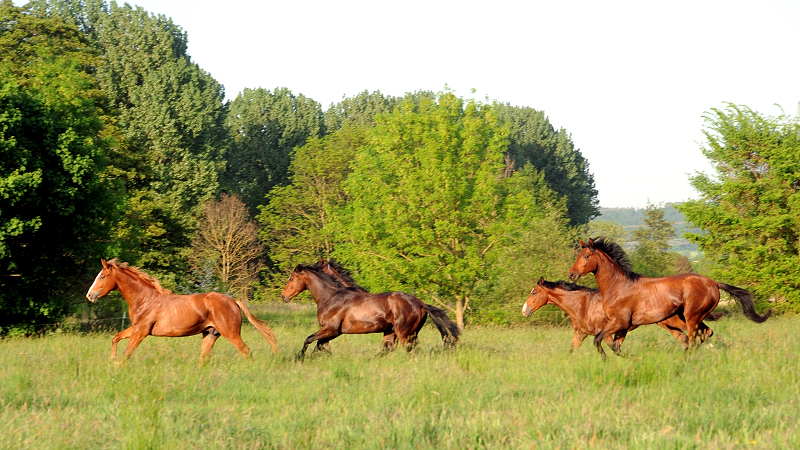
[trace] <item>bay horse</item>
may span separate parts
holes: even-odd
[[[619,355],[619,345],[631,327],[659,322],[676,315],[685,321],[690,348],[694,342],[695,336],[701,323],[718,304],[721,288],[737,299],[746,317],[757,323],[763,323],[771,315],[771,308],[762,316],[756,313],[751,294],[746,290],[691,273],[655,278],[645,277],[632,271],[627,256],[621,246],[602,237],[585,241],[579,240],[581,248],[574,264],[569,271],[569,278],[574,281],[588,273],[594,273],[602,299],[603,309],[608,321],[600,332],[595,335],[594,343],[602,358],[606,356],[600,344],[608,336],[615,335],[612,350]]]
[[[121,360],[126,361],[144,338],[150,335],[176,337],[202,334],[201,363],[209,359],[213,345],[220,335],[228,339],[245,358],[250,358],[250,351],[241,337],[242,312],[273,348],[273,352],[277,353],[277,346],[273,331],[263,322],[253,316],[249,310],[242,302],[217,292],[182,295],[177,295],[161,287],[158,281],[137,268],[115,259],[108,261],[101,259],[102,269],[87,292],[86,298],[92,302],[117,288],[128,303],[131,326],[113,337],[111,359],[116,359],[118,342],[123,339],[131,338]]]
[[[416,345],[418,333],[429,315],[439,331],[446,346],[457,342],[460,332],[456,324],[451,321],[442,309],[424,303],[412,295],[398,291],[373,294],[346,287],[316,266],[298,265],[291,274],[280,297],[287,302],[304,290],[308,290],[317,304],[317,316],[321,329],[306,338],[298,357],[303,358],[307,348],[312,342],[317,341],[316,350],[324,350],[327,343],[342,334],[382,333],[386,336],[396,334],[396,340],[392,340],[390,349],[400,343],[408,352]]]
[[[565,312],[568,316],[574,331],[570,353],[580,347],[587,336],[598,334],[603,328],[607,321],[602,304],[602,297],[599,290],[563,281],[549,282],[542,277],[531,291],[527,300],[523,305],[522,310],[523,315],[527,317],[546,304],[552,304]],[[686,324],[677,315],[657,323],[680,341],[684,348],[688,347],[688,337],[682,330],[686,330]],[[699,336],[702,342],[713,335],[713,331],[702,322],[699,328]],[[712,313],[706,319],[711,320],[716,320],[723,314]],[[606,345],[611,346],[614,338],[610,335],[605,338]]]

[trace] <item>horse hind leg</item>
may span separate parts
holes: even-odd
[[[220,335],[220,334],[215,328],[211,327],[203,331],[202,335],[203,337],[202,341],[201,354],[201,365],[207,362],[210,358],[211,353],[213,346]]]

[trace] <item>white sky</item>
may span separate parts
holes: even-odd
[[[244,88],[288,88],[296,95],[303,94],[321,103],[324,109],[341,98],[367,90],[396,96],[419,89],[441,91],[446,84],[463,97],[475,96],[543,110],[556,128],[565,128],[589,162],[603,207],[642,207],[651,203],[681,201],[698,196],[688,183],[688,174],[712,171],[699,147],[703,140],[703,113],[732,101],[768,115],[780,115],[779,103],[788,114],[797,115],[800,91],[800,1],[650,1],[420,1],[386,2],[343,0],[312,1],[180,0],[131,0],[150,12],[166,15],[188,32],[190,56],[224,86],[230,100]]]

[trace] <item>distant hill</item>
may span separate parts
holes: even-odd
[[[695,257],[699,252],[697,246],[687,240],[683,236],[683,232],[699,232],[700,230],[691,226],[686,220],[685,216],[674,207],[675,203],[668,203],[663,206],[666,219],[672,223],[676,229],[676,238],[670,241],[671,251],[678,252],[690,257]],[[629,239],[625,246],[630,247],[635,246],[635,242],[631,241],[632,237],[632,232],[644,225],[643,208],[606,208],[600,207],[600,213],[601,215],[592,220],[601,220],[614,222],[624,227],[628,234],[627,238]]]

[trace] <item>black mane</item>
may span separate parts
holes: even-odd
[[[589,291],[597,294],[600,290],[580,285],[561,280],[560,280],[553,282],[549,281],[545,281],[541,284],[546,288],[552,290],[558,288],[568,291],[577,291],[584,290]]]
[[[330,260],[326,263],[321,261],[316,263],[314,266],[322,272],[325,266],[329,266],[335,270],[344,281],[350,285],[349,287],[366,291],[365,289],[357,284],[351,276],[350,271],[334,260]]]
[[[633,272],[630,261],[626,253],[623,249],[621,245],[611,241],[605,236],[602,236],[592,239],[595,250],[599,250],[607,254],[621,269],[627,278],[632,281],[638,280],[641,276],[640,274]]]
[[[321,267],[317,265],[307,265],[299,264],[295,270],[300,269],[299,271],[309,271],[313,272],[324,280],[332,283],[340,289],[349,289],[349,287],[343,285],[339,280],[332,276],[322,271]]]

